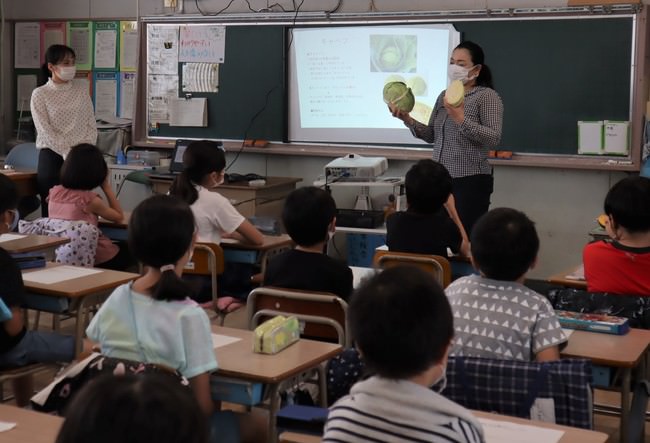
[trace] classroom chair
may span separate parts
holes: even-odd
[[[39,152],[33,142],[28,143],[22,143],[15,146],[7,153],[4,164],[20,170],[28,170],[37,171]],[[21,197],[18,203],[18,210],[21,218],[37,210],[40,206],[40,200],[38,196],[33,195]]]
[[[648,404],[648,400],[650,396],[650,382],[647,380],[643,380],[638,382],[635,388],[630,412],[629,429],[628,437],[629,439],[629,443],[645,443],[645,433],[646,413]]]
[[[589,429],[593,428],[593,398],[591,382],[592,378],[591,361],[584,359],[567,359],[549,362],[531,362],[458,356],[449,358],[447,368],[447,386],[440,394],[469,409],[491,412],[524,418],[531,418],[531,407],[537,399],[553,398],[556,424]]]
[[[350,347],[350,337],[348,336],[347,303],[339,297],[330,293],[302,291],[266,286],[254,289],[250,294],[247,301],[247,313],[249,330],[253,330],[260,322],[277,315],[295,315],[305,326],[301,334],[317,340],[336,341],[346,347]]]
[[[270,287],[261,287],[253,290],[249,295],[247,302],[247,313],[249,330],[254,330],[258,324],[271,317],[278,315],[291,315],[296,316],[303,326],[301,334],[310,339],[331,341],[335,339],[341,346],[350,347],[350,341],[347,315],[348,305],[344,300],[337,296],[328,293],[301,291]],[[321,407],[327,407],[326,365],[321,365],[317,369]],[[299,385],[301,381],[306,380],[313,383],[313,377],[305,375],[290,385]]]
[[[411,265],[416,266],[431,274],[444,289],[451,283],[451,267],[449,261],[444,257],[436,255],[430,255],[409,253],[392,251],[377,250],[373,258],[373,266],[382,269],[400,265]]]
[[[54,364],[38,363],[34,363],[22,367],[8,368],[0,369],[0,402],[4,403],[6,401],[10,400],[12,397],[5,398],[3,394],[4,392],[4,383],[9,382],[24,377],[33,375],[56,367]]]
[[[218,295],[217,288],[217,276],[224,273],[224,256],[223,249],[216,243],[201,242],[195,244],[194,250],[191,261],[185,267],[183,274],[189,275],[210,276],[211,292],[211,304],[217,313],[219,324],[223,326],[227,312],[220,311],[216,308]]]

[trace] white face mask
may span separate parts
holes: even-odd
[[[450,64],[448,67],[448,76],[451,81],[458,80],[462,81],[464,84],[470,81],[479,75],[469,77],[469,73],[474,67],[467,68],[454,64]]]
[[[446,387],[447,383],[446,370],[446,365],[442,367],[442,373],[440,378],[433,383],[432,388],[435,392],[439,393],[443,392]]]
[[[57,70],[57,74],[60,79],[64,81],[68,81],[73,80],[76,74],[76,66],[59,66]]]

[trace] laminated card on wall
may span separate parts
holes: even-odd
[[[583,154],[598,155],[602,154],[603,142],[603,121],[578,121],[578,153]]]
[[[76,57],[75,62],[77,70],[84,71],[88,71],[92,69],[93,60],[92,29],[92,23],[89,21],[75,21],[67,23],[67,38],[68,44],[75,52]]]
[[[207,98],[176,98],[169,101],[169,122],[170,126],[180,126],[203,127],[207,126]]]
[[[605,154],[627,156],[629,153],[629,122],[625,121],[612,121],[604,120],[604,146],[603,150]]]

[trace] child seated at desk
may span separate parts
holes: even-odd
[[[614,185],[605,197],[604,208],[607,217],[606,230],[611,239],[596,241],[584,247],[583,258],[585,278],[590,292],[608,292],[618,294],[650,296],[650,179],[638,176],[623,179]]]
[[[347,301],[353,289],[353,275],[351,269],[343,262],[327,256],[324,252],[330,234],[335,231],[336,205],[330,193],[315,187],[304,187],[295,190],[287,196],[282,215],[284,226],[292,240],[297,244],[296,248],[281,254],[270,260],[264,276],[264,285],[301,290],[332,293]]]
[[[522,212],[508,208],[496,208],[482,216],[474,226],[471,236],[472,263],[481,274],[467,276],[453,282],[446,290],[454,315],[455,336],[450,355],[495,358],[526,361],[546,361],[559,359],[559,346],[567,341],[552,307],[546,298],[523,285],[526,274],[535,264],[539,247],[539,239],[533,222]]]
[[[467,236],[456,211],[452,192],[452,180],[450,174],[442,164],[427,159],[419,161],[409,169],[405,177],[405,188],[408,207],[406,211],[395,212],[387,218],[386,223],[387,234],[386,241],[389,250],[400,252],[437,255],[447,257],[447,247],[453,252],[468,255],[469,247]]]
[[[341,399],[331,407],[325,428],[323,442],[350,442],[409,441],[471,443],[485,441],[481,425],[469,411],[439,394],[444,387],[448,351],[454,333],[451,309],[442,289],[431,276],[418,268],[405,266],[387,269],[364,284],[352,297],[349,309],[350,329],[363,360],[375,375],[354,385],[349,395]]]
[[[220,244],[222,238],[229,237],[254,245],[263,245],[264,238],[260,231],[241,215],[228,199],[213,190],[223,183],[226,163],[224,151],[218,143],[206,140],[190,142],[183,155],[184,170],[172,183],[169,193],[183,200],[190,206],[196,220],[198,241]],[[229,312],[243,305],[237,298],[244,298],[251,291],[250,278],[253,273],[249,266],[232,263],[226,263],[224,274],[220,276],[218,286],[220,294],[217,309]],[[209,300],[210,288],[207,279],[203,279],[203,284],[197,299],[203,301]],[[222,293],[235,296],[227,296],[221,297]]]
[[[145,267],[144,275],[132,282],[116,288],[96,314],[86,331],[89,338],[99,343],[103,355],[165,365],[176,370],[189,379],[190,386],[203,412],[211,421],[213,442],[238,442],[240,434],[243,441],[255,441],[256,437],[263,441],[264,427],[256,425],[249,415],[238,416],[228,411],[219,411],[210,394],[210,373],[218,368],[212,342],[210,322],[204,310],[195,302],[187,297],[192,291],[180,277],[192,253],[195,237],[195,222],[192,212],[186,203],[174,197],[162,195],[156,195],[142,202],[134,209],[129,223],[128,234],[129,245],[135,256]]]
[[[73,221],[81,220],[98,227],[98,217],[115,222],[121,222],[124,217],[124,213],[111,185],[107,166],[102,153],[96,146],[89,144],[80,144],[73,147],[68,154],[61,169],[61,184],[50,189],[48,200],[48,212],[50,218]],[[100,232],[95,259],[95,266],[109,269],[124,270],[134,264],[126,245],[119,246],[113,243],[110,239]],[[92,190],[100,186],[108,201],[106,201]]]
[[[21,271],[11,257],[4,249],[0,248],[0,299],[11,312],[11,318],[0,322],[0,367],[18,367],[34,363],[65,362],[71,361],[75,355],[75,344],[74,337],[53,333],[37,331],[28,331],[25,326],[22,308],[25,302],[25,295]],[[18,195],[14,182],[5,176],[0,174],[0,234],[9,232],[17,216]],[[13,381],[13,389],[17,406],[26,406],[33,392],[33,381],[31,376],[26,376]]]

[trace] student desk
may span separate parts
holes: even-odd
[[[69,268],[94,269],[101,272],[52,283],[43,283],[24,280],[25,287],[28,292],[26,308],[57,313],[74,312],[76,324],[75,329],[75,346],[77,354],[81,351],[85,322],[82,318],[84,311],[89,307],[102,302],[117,286],[133,280],[139,276],[138,274],[97,268],[83,268],[71,266]],[[23,270],[23,277],[30,273],[36,272],[64,265],[49,262],[46,268]]]
[[[567,271],[550,276],[547,280],[550,283],[571,288],[583,290],[587,290],[587,282],[584,278],[580,279],[571,278],[567,278],[568,275],[572,275],[578,272],[583,265],[578,265]],[[584,268],[581,273],[584,277]]]
[[[258,216],[272,216],[279,219],[286,196],[297,187],[295,184],[303,180],[300,178],[286,177],[265,177],[266,184],[262,186],[249,186],[247,181],[231,183],[226,183],[219,185],[216,191],[233,202],[238,211],[245,217]],[[166,178],[158,176],[150,177],[154,193],[166,194],[169,190],[174,177]]]
[[[64,237],[56,237],[31,234],[22,234],[8,233],[10,234],[0,235],[0,247],[12,254],[19,253],[26,253],[30,252],[43,251],[48,255],[52,255],[53,251],[58,247],[69,242],[70,240]],[[4,241],[4,238],[10,238],[10,236],[23,237]]]
[[[269,441],[277,441],[276,416],[279,405],[279,387],[282,382],[300,374],[305,371],[316,367],[323,362],[341,352],[341,345],[302,339],[275,355],[257,354],[252,351],[252,331],[217,326],[213,326],[212,331],[216,334],[232,337],[236,337],[242,340],[215,349],[219,366],[216,375],[248,381],[268,384],[268,396],[270,400],[269,415]]]
[[[36,171],[24,170],[0,170],[0,172],[10,178],[16,185],[19,198],[38,195],[37,183],[36,179],[37,175]]]
[[[501,422],[505,425],[510,424],[563,431],[564,433],[558,443],[605,443],[608,439],[608,435],[600,432],[536,421],[479,411],[471,411],[477,418],[481,419]],[[321,436],[289,432],[285,432],[280,435],[280,443],[317,443],[321,441]],[[489,439],[490,435],[489,430],[483,429],[486,431],[487,443],[501,443]],[[516,433],[518,429],[513,429],[512,432]]]
[[[0,432],[0,443],[54,443],[65,418],[11,406],[0,404],[0,421],[16,423],[14,428],[5,432]]]
[[[650,330],[633,329],[627,335],[615,335],[575,330],[570,335],[567,346],[561,352],[561,356],[565,358],[585,358],[591,360],[594,364],[617,369],[622,371],[621,391],[620,442],[627,442],[628,426],[631,394],[630,389],[633,368],[639,368],[639,377],[645,377],[644,369],[646,353],[650,344]]]

